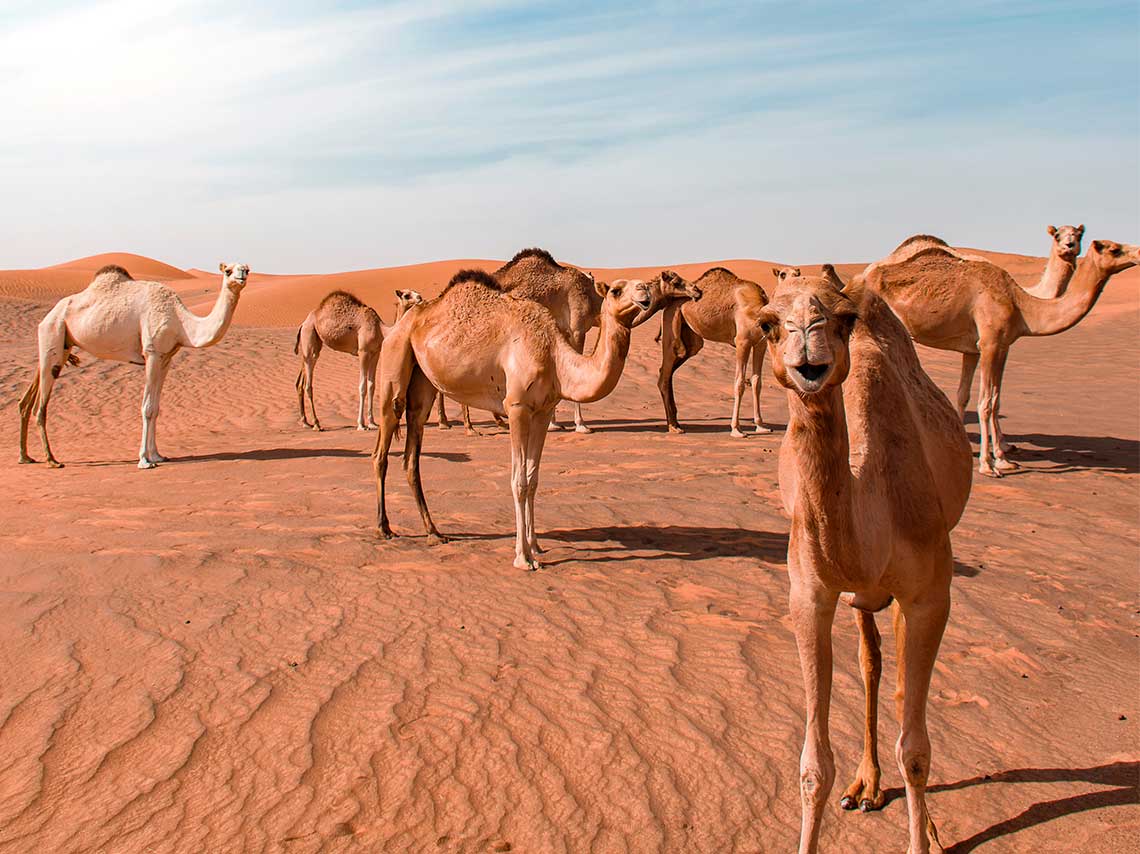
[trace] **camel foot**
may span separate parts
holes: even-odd
[[[575,425],[575,432],[581,434],[590,434],[594,432],[592,428],[587,425],[583,423]]]
[[[551,421],[548,427],[548,432],[558,432],[563,431],[566,429],[564,426],[553,421]]]
[[[372,430],[376,428],[366,425],[362,425],[358,424],[356,428],[358,430],[356,431],[367,432]]]
[[[1018,464],[1003,457],[997,457],[994,461],[994,465],[997,469],[1005,471],[1015,470],[1021,468]]]
[[[770,434],[774,432],[773,429],[763,425],[756,425],[754,432],[756,435]]]
[[[25,454],[21,454],[19,460],[19,464],[32,464],[36,462],[36,460],[30,457]]]
[[[737,428],[731,428],[730,435],[734,438],[745,438],[745,434]]]
[[[151,462],[156,464],[168,462],[170,459],[160,454],[156,454],[148,458]]]
[[[1002,478],[1002,472],[987,462],[981,462],[978,470],[981,475],[993,478]]]
[[[515,568],[531,571],[537,571],[543,568],[541,565],[535,558],[527,559],[520,555],[515,558],[513,564]]]
[[[684,434],[685,430],[676,424],[671,424],[667,426],[667,428],[669,433],[674,434]]]
[[[303,419],[299,421],[299,425],[305,428],[311,428],[314,426],[307,419]]]
[[[314,423],[316,424],[313,424],[311,429],[316,432],[323,432],[323,428],[322,427],[319,423]]]
[[[443,430],[450,430],[452,426],[449,422],[441,421],[438,424],[438,429]]]
[[[138,468],[143,470],[155,468],[158,465],[154,462],[146,459],[140,459],[138,463]]]
[[[49,467],[52,468],[59,469],[64,467],[64,464],[63,464],[54,458],[48,458],[46,462]]]
[[[377,532],[379,536],[386,540],[391,540],[397,538],[398,535],[385,523],[378,527]]]
[[[445,544],[450,542],[449,538],[437,532],[430,532],[427,536],[427,541],[430,546]]]

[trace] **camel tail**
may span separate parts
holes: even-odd
[[[303,327],[299,326],[296,335],[295,343],[294,348],[294,354],[298,354],[301,336],[302,328]]]

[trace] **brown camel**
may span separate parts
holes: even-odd
[[[316,309],[310,313],[298,329],[293,353],[301,355],[302,365],[295,382],[302,424],[317,431],[322,430],[315,408],[313,397],[313,374],[323,346],[359,357],[360,369],[357,430],[368,430],[376,427],[373,415],[375,379],[380,350],[386,329],[377,312],[346,291],[337,290],[326,295]],[[397,289],[396,321],[400,319],[410,306],[424,301],[417,291]],[[306,394],[313,419],[310,425],[305,408]]]
[[[135,281],[125,269],[115,264],[100,268],[85,291],[62,298],[38,326],[39,370],[20,402],[20,463],[35,462],[27,455],[27,433],[30,416],[34,407],[47,463],[53,467],[63,467],[51,452],[46,429],[47,408],[54,382],[65,364],[78,365],[78,358],[70,351],[77,347],[98,358],[145,366],[146,376],[142,407],[143,428],[138,467],[145,470],[167,460],[157,450],[156,425],[162,388],[173,358],[182,347],[203,348],[216,344],[225,335],[249,273],[249,266],[219,264],[223,282],[218,298],[209,315],[202,317],[189,311],[174,291],[159,282]]]
[[[792,520],[788,552],[790,611],[802,666],[806,698],[806,736],[800,766],[802,819],[799,854],[817,851],[821,819],[835,776],[828,721],[832,676],[832,622],[839,597],[855,608],[860,631],[860,658],[867,697],[864,757],[855,782],[845,793],[842,806],[881,807],[877,752],[877,705],[881,658],[873,614],[894,600],[898,663],[897,712],[901,729],[895,755],[906,784],[911,854],[942,850],[924,801],[931,760],[925,712],[932,671],[948,615],[953,564],[949,534],[962,515],[971,487],[971,449],[961,422],[950,403],[923,370],[906,330],[880,297],[858,284],[841,293],[830,276],[788,278],[760,314],[777,380],[787,389],[789,421],[778,464],[783,503]]]
[[[1084,224],[1077,226],[1063,226],[1059,228],[1049,225],[1046,232],[1053,238],[1049,257],[1041,278],[1033,287],[1026,288],[1027,292],[1041,299],[1051,299],[1061,296],[1065,290],[1075,271],[1084,232]]]
[[[980,433],[979,471],[993,477],[1018,466],[1004,456],[1010,448],[1004,441],[999,422],[1002,379],[1009,349],[1019,337],[1055,335],[1072,327],[1089,313],[1110,277],[1140,262],[1140,247],[1096,239],[1078,265],[1069,287],[1060,298],[1041,300],[1024,291],[1005,270],[979,257],[961,254],[936,237],[920,235],[909,238],[887,257],[869,266],[855,281],[862,281],[884,298],[906,326],[914,340],[931,347],[963,353],[963,364],[956,404],[963,415],[969,400],[974,371],[981,362],[981,387],[978,406]]]
[[[508,417],[512,448],[512,486],[516,519],[516,567],[540,569],[534,523],[534,501],[548,424],[560,399],[589,403],[609,395],[621,377],[629,347],[631,323],[657,309],[651,287],[644,282],[598,283],[598,290],[604,292],[599,342],[590,356],[581,354],[546,309],[533,301],[503,292],[500,282],[482,271],[460,270],[439,297],[412,309],[384,343],[381,374],[381,422],[374,457],[378,502],[378,529],[385,538],[392,537],[384,498],[389,449],[402,413],[406,411],[407,433],[403,464],[426,530],[433,541],[443,540],[429,514],[420,480],[419,461],[424,425],[438,391],[467,405]]]
[[[683,433],[678,421],[672,378],[679,367],[700,351],[707,340],[734,346],[736,355],[731,424],[731,436],[744,437],[740,427],[741,398],[746,384],[752,385],[755,432],[759,434],[772,432],[763,423],[760,407],[761,375],[765,350],[763,338],[756,325],[757,314],[767,303],[767,295],[757,283],[742,279],[723,267],[716,267],[705,272],[695,283],[704,294],[700,300],[680,302],[666,307],[662,315],[661,338],[662,357],[658,381],[669,433]],[[774,268],[778,281],[782,272]]]

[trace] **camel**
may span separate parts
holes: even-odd
[[[1010,347],[1019,337],[1056,335],[1079,323],[1091,310],[1110,277],[1140,263],[1140,247],[1096,239],[1080,262],[1064,295],[1054,299],[1038,299],[1019,286],[1008,272],[980,257],[962,254],[934,236],[918,235],[907,239],[887,257],[874,263],[856,278],[881,295],[903,322],[914,340],[929,347],[963,353],[963,364],[957,398],[958,412],[964,417],[975,370],[981,362],[981,387],[978,406],[980,433],[979,472],[995,478],[1018,466],[1005,456],[1013,448],[1004,441],[999,422],[1002,379]]]
[[[777,282],[777,287],[788,279],[799,277],[801,272],[799,267],[773,267],[772,272]]]
[[[1046,230],[1053,240],[1049,257],[1041,278],[1033,287],[1024,288],[1029,294],[1042,299],[1051,299],[1061,296],[1065,290],[1075,271],[1084,232],[1084,225],[1075,226],[1063,226],[1059,228],[1049,225]]]
[[[376,372],[382,341],[387,329],[376,311],[359,300],[354,294],[341,290],[336,290],[326,295],[316,309],[310,313],[298,329],[293,353],[301,355],[302,365],[295,383],[302,425],[319,431],[323,429],[316,414],[313,396],[313,373],[323,345],[334,350],[358,356],[360,365],[359,396],[357,430],[376,429],[373,406]],[[422,302],[423,298],[417,291],[397,289],[396,322],[400,319],[410,306]],[[306,394],[313,417],[312,424],[308,419],[305,406]]]
[[[96,357],[145,366],[146,378],[142,406],[143,427],[138,467],[146,470],[168,460],[157,450],[156,429],[162,387],[173,358],[182,347],[203,348],[214,345],[224,337],[249,274],[249,266],[221,264],[222,286],[212,312],[203,317],[190,312],[172,289],[158,282],[137,281],[120,265],[107,265],[98,270],[86,290],[60,299],[38,326],[38,372],[20,402],[20,463],[36,462],[27,454],[27,435],[30,417],[34,408],[47,464],[55,469],[64,467],[51,452],[46,429],[47,409],[53,385],[65,364],[80,364],[72,349],[79,348]]]
[[[657,382],[664,407],[668,432],[684,433],[678,422],[672,379],[677,369],[701,350],[706,340],[733,345],[736,357],[730,435],[741,439],[745,435],[740,428],[741,400],[746,383],[752,387],[755,433],[761,434],[773,432],[763,422],[760,409],[761,375],[765,350],[763,339],[754,319],[768,300],[759,284],[742,279],[723,267],[717,267],[706,271],[695,283],[705,293],[701,300],[680,302],[666,307],[662,315],[660,340],[663,354]],[[798,275],[798,268],[774,269],[778,281],[793,271]]]
[[[508,417],[512,449],[512,487],[516,520],[516,568],[538,570],[540,549],[534,529],[534,505],[542,453],[550,420],[560,399],[592,403],[613,391],[625,367],[633,321],[652,315],[665,301],[644,281],[620,281],[596,286],[603,299],[599,340],[591,355],[583,355],[543,305],[505,291],[500,281],[480,270],[464,270],[456,274],[440,297],[413,308],[384,343],[381,370],[381,423],[374,454],[378,506],[377,522],[380,535],[392,538],[385,501],[385,485],[390,445],[402,414],[406,411],[405,470],[430,541],[444,542],[428,511],[420,479],[419,460],[424,426],[438,391],[465,404]]]
[[[828,721],[832,678],[832,623],[839,598],[855,609],[860,635],[860,662],[867,698],[863,762],[840,804],[846,809],[882,807],[877,749],[877,708],[881,658],[874,613],[894,601],[898,660],[897,712],[901,729],[895,755],[906,784],[911,854],[942,851],[924,801],[931,756],[925,715],[931,675],[949,611],[953,562],[949,535],[963,513],[971,487],[971,448],[963,426],[948,400],[923,370],[906,329],[874,291],[855,284],[840,292],[832,276],[788,278],[759,315],[777,380],[787,391],[789,421],[778,464],[782,502],[792,521],[788,549],[789,605],[803,672],[806,700],[806,733],[800,765],[801,827],[799,854],[816,853],[822,816],[835,776]]]

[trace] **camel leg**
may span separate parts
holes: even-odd
[[[547,431],[546,423],[552,415],[553,410],[535,412],[526,453],[527,487],[525,510],[525,533],[532,555],[538,555],[544,553],[536,538],[534,516],[534,503],[539,481],[539,472]]]
[[[466,405],[462,405],[461,410],[461,415],[465,431],[465,435],[470,436],[479,436],[484,435],[474,428],[471,418],[470,407]]]
[[[420,473],[420,459],[424,426],[431,413],[437,392],[422,370],[414,366],[407,388],[406,426],[407,434],[405,441],[404,462],[405,472],[416,502],[429,542],[433,544],[444,543],[448,541],[437,529],[431,517],[424,495]]]
[[[378,350],[370,354],[367,375],[367,414],[366,425],[369,430],[377,429],[378,426],[375,420],[374,404],[375,400],[376,376],[380,357],[380,353]]]
[[[995,466],[1000,470],[1011,470],[1019,468],[1016,463],[1006,458],[1006,453],[1016,451],[1016,447],[1006,441],[1000,422],[1000,411],[1003,381],[1008,355],[1008,348],[1002,348],[997,356],[993,368],[993,397],[991,409],[992,433],[994,448]]]
[[[761,413],[761,407],[760,403],[762,374],[764,360],[768,346],[762,341],[753,345],[751,362],[752,372],[749,380],[751,385],[753,398],[755,434],[766,434],[771,433],[772,429],[764,425]]]
[[[854,781],[846,790],[840,802],[841,807],[846,810],[859,809],[863,812],[881,809],[886,801],[880,788],[881,772],[878,756],[877,723],[878,699],[882,668],[881,641],[873,613],[856,609],[855,613],[860,634],[860,665],[865,691],[865,728],[864,753]]]
[[[501,415],[496,412],[491,412],[492,416],[498,428],[505,430],[509,430],[509,421]]]
[[[300,419],[302,425],[306,427],[311,427],[307,414],[304,401],[305,387],[305,368],[303,364],[300,370],[295,383],[298,399]]]
[[[582,410],[582,404],[574,401],[573,406],[575,426],[575,432],[582,434],[589,434],[593,432],[592,428],[585,423]],[[570,342],[574,349],[580,354],[584,352],[586,340],[586,333],[572,334],[570,338]]]
[[[508,410],[510,429],[512,457],[511,485],[516,517],[516,557],[513,563],[516,568],[534,571],[542,568],[531,551],[529,541],[526,534],[528,485],[527,449],[530,445],[530,438],[534,413],[530,408],[522,404],[510,404]]]
[[[1005,348],[995,344],[983,345],[980,359],[981,373],[978,407],[979,428],[980,436],[979,471],[985,476],[1000,477],[1003,471],[1018,467],[1004,458],[1004,453],[998,445],[998,433],[996,428],[995,407],[998,401],[1000,380],[1004,369],[1007,352]]]
[[[438,429],[445,430],[451,429],[451,424],[446,413],[444,398],[444,395],[440,392],[438,395]]]
[[[159,357],[159,373],[156,385],[153,391],[153,398],[154,416],[149,434],[149,443],[146,453],[146,458],[153,463],[159,463],[168,462],[167,458],[160,454],[157,448],[157,420],[161,410],[161,397],[167,375],[173,359],[174,353],[170,353]]]
[[[46,462],[52,468],[62,468],[63,464],[56,459],[50,448],[46,427],[48,405],[54,383],[70,357],[66,328],[62,320],[52,316],[63,306],[62,301],[41,323],[38,329],[38,376],[32,381],[36,391],[34,395],[31,387],[25,394],[28,417],[34,407]],[[21,461],[31,460],[22,449]],[[21,405],[22,410],[25,405],[22,400]]]
[[[801,576],[797,559],[790,548],[789,553],[789,572],[791,576],[790,613],[796,637],[805,689],[806,705],[805,740],[800,763],[801,827],[799,854],[815,854],[818,849],[818,841],[824,808],[830,796],[835,774],[828,724],[833,669],[831,631],[837,599],[837,593],[812,584],[811,580]]]
[[[703,347],[703,340],[685,322],[679,306],[673,305],[666,308],[662,321],[662,360],[659,372],[658,385],[664,408],[668,431],[672,433],[682,433],[685,431],[679,426],[673,384],[673,375],[683,364]]]
[[[974,376],[980,357],[979,353],[964,353],[963,355],[960,381],[957,396],[957,406],[960,417],[965,421],[965,414],[970,400]]]
[[[384,348],[389,354],[386,358],[382,355],[380,363],[381,369],[380,387],[381,401],[381,417],[376,443],[372,454],[377,493],[377,526],[379,535],[389,540],[395,536],[390,526],[386,508],[386,477],[391,443],[398,431],[400,419],[404,412],[408,389],[414,364],[410,343],[406,339],[393,337],[384,342]]]
[[[750,359],[750,345],[747,340],[738,338],[735,342],[735,369],[733,389],[733,405],[730,426],[730,434],[735,438],[744,438],[745,434],[741,431],[739,426],[741,402],[745,385],[746,366]]]
[[[940,854],[944,850],[939,843],[935,826],[929,815],[925,800],[925,792],[931,765],[931,752],[926,720],[927,703],[932,671],[949,613],[950,601],[948,585],[943,585],[940,589],[930,590],[924,600],[902,605],[896,618],[896,633],[902,629],[896,643],[899,653],[899,686],[901,693],[900,735],[896,747],[896,760],[904,777],[908,809],[910,842],[907,854]],[[949,578],[953,567],[946,565],[940,572]],[[942,558],[947,564],[951,562],[948,545]]]
[[[36,374],[19,403],[19,409],[21,422],[20,429],[20,452],[19,463],[24,464],[36,462],[27,454],[27,438],[29,423],[32,411],[37,406],[40,383],[38,369]]]
[[[164,370],[163,366],[164,354],[152,353],[145,354],[145,384],[141,410],[143,426],[139,454],[138,469],[151,469],[158,463],[149,456],[152,446],[155,442],[154,434],[156,421],[159,409],[159,398]]]

